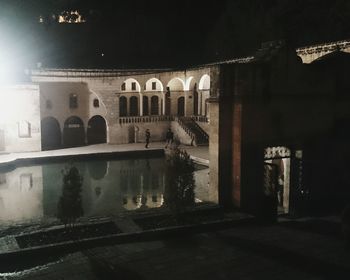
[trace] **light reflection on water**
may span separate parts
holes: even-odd
[[[106,216],[118,214],[123,211],[141,209],[156,208],[162,206],[164,201],[165,167],[165,158],[152,158],[150,159],[108,160],[99,160],[79,161],[73,162],[83,176],[82,201],[85,216]],[[67,164],[63,163],[52,163],[22,167],[17,168],[11,171],[0,173],[0,222],[19,222],[56,217],[57,211],[57,204],[62,193],[62,170]],[[195,188],[196,201],[208,201],[208,168],[195,171],[196,188]]]

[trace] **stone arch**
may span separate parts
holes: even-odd
[[[180,116],[184,116],[185,112],[185,98],[182,96],[178,98],[177,103],[177,115]]]
[[[208,74],[204,74],[201,78],[199,82],[199,84],[198,89],[201,90],[209,90],[210,88],[210,76]]]
[[[151,97],[151,115],[159,115],[159,97],[155,95]]]
[[[188,90],[192,89],[190,88],[194,86],[191,85],[195,84],[194,81],[193,76],[189,77],[188,77],[185,82],[185,85],[184,90],[188,91]]]
[[[127,79],[122,83],[125,84],[125,91],[128,92],[139,92],[141,91],[141,87],[139,82],[135,79],[133,78],[129,78]],[[132,84],[133,83],[135,83],[135,89],[133,89]]]
[[[148,80],[147,79],[145,86],[145,90],[148,91],[163,91],[164,89],[162,82],[158,79],[156,78],[152,78]],[[156,88],[154,89],[153,90],[152,83],[156,83]]]
[[[59,124],[58,120],[53,117],[47,117],[41,120],[41,144],[42,150],[50,150],[57,149],[61,148],[61,133],[60,124]]]
[[[168,82],[167,87],[168,87],[170,91],[184,91],[185,87],[185,83],[184,82],[181,78],[176,77],[172,79]]]
[[[64,124],[63,135],[63,146],[66,147],[74,147],[81,146],[85,145],[85,137],[84,124],[82,120],[79,117],[75,116],[71,116],[66,120]]]
[[[138,116],[138,111],[139,113],[138,106],[138,97],[134,96],[131,96],[129,100],[129,115],[132,116]]]
[[[127,98],[125,96],[121,96],[119,99],[119,115],[120,117],[124,117],[127,116]]]
[[[101,116],[99,115],[95,115],[88,121],[87,132],[87,143],[89,144],[93,144],[106,143],[107,141],[107,127],[105,119]]]

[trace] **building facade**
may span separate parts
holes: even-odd
[[[350,199],[350,179],[347,175],[350,133],[350,99],[348,94],[350,87],[346,74],[350,64],[349,53],[337,47],[331,52],[320,52],[317,59],[314,54],[312,60],[302,55],[313,52],[314,47],[292,50],[279,41],[266,43],[250,57],[225,61],[185,70],[78,70],[39,69],[31,71],[32,85],[9,88],[5,91],[13,96],[26,94],[19,114],[0,126],[0,149],[5,152],[53,149],[102,143],[116,144],[144,142],[145,129],[151,129],[151,141],[164,141],[167,128],[172,127],[177,139],[184,144],[192,145],[209,144],[210,166],[209,200],[228,207],[236,207],[257,215],[315,213],[328,210],[339,211]],[[23,140],[19,135],[28,135]]]

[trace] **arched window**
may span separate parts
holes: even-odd
[[[158,115],[159,113],[159,100],[158,96],[152,96],[151,99],[151,115]]]
[[[74,109],[74,108],[78,108],[78,98],[76,94],[70,94],[69,101],[69,108]]]
[[[123,96],[122,95],[119,99],[119,115],[120,117],[124,117],[127,116],[127,98]]]
[[[93,106],[96,108],[100,107],[99,106],[99,100],[98,99],[94,99],[93,102]]]
[[[138,98],[136,96],[132,96],[130,99],[130,114],[128,115],[133,116],[137,116],[138,114]]]
[[[126,86],[125,81],[121,86],[121,90],[124,91],[126,90]]]
[[[149,115],[149,111],[148,104],[149,104],[148,102],[148,98],[147,96],[143,96],[143,115],[145,116]]]
[[[184,116],[185,112],[185,110],[184,105],[185,101],[184,97],[179,97],[178,100],[178,116]]]

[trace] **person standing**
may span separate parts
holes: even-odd
[[[166,143],[165,148],[166,148],[173,143],[174,134],[171,130],[171,128],[169,128],[166,134]]]
[[[150,140],[150,136],[151,137],[149,129],[146,129],[145,135],[146,141],[145,149],[146,148],[148,148]]]

